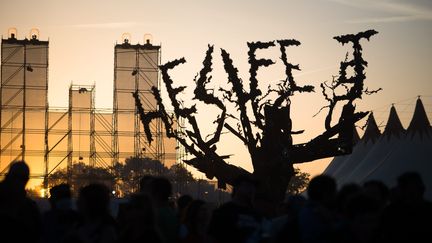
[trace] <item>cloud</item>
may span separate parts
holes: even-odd
[[[363,0],[354,1],[344,0],[328,0],[328,1],[342,5],[348,6],[354,8],[363,9],[375,12],[379,12],[381,16],[356,19],[345,21],[348,23],[381,23],[400,22],[417,21],[415,20],[432,21],[432,9],[422,6],[413,4],[414,1],[408,1],[408,3],[404,2],[405,3],[389,0],[385,1]]]
[[[134,27],[143,25],[141,23],[133,22],[112,22],[110,23],[95,23],[83,24],[69,25],[69,27],[83,29],[113,29],[129,27]]]
[[[417,20],[432,20],[432,19],[426,18],[422,18],[414,16],[395,16],[391,17],[384,17],[366,18],[358,19],[348,20],[345,22],[350,23],[356,24],[371,23],[381,23],[400,22],[405,22]]]

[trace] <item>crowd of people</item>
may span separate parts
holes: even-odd
[[[407,172],[397,177],[397,185],[393,188],[389,188],[379,180],[369,181],[363,184],[349,184],[338,187],[334,178],[324,175],[320,175],[312,178],[304,195],[288,195],[285,201],[273,210],[272,214],[265,213],[255,201],[257,182],[248,177],[239,177],[234,183],[230,202],[217,205],[185,195],[175,199],[171,197],[172,188],[169,181],[162,177],[145,176],[140,181],[140,191],[119,205],[117,212],[113,214],[110,208],[111,193],[107,187],[101,184],[90,184],[80,189],[77,200],[72,199],[70,185],[62,184],[50,188],[50,210],[42,213],[34,201],[26,196],[25,186],[29,179],[29,168],[25,162],[20,161],[12,164],[5,178],[0,184],[0,242],[61,243],[123,243],[154,242],[169,243],[173,242],[188,243],[263,242],[267,243],[278,242],[310,243],[321,242],[432,242],[432,203],[423,198],[425,187],[419,174],[415,172]]]

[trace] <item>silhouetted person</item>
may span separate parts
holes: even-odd
[[[185,215],[184,216],[187,207],[193,200],[193,199],[190,195],[186,195],[188,194],[180,196],[177,200],[177,217],[179,221],[180,225],[179,226],[179,238],[181,239],[185,237],[187,233],[187,229],[183,222],[182,222]]]
[[[424,203],[425,201],[423,197],[426,189],[422,179],[419,173],[415,172],[406,172],[402,174],[397,178],[397,186],[400,197],[398,199],[405,203],[410,204]]]
[[[181,219],[183,216],[184,212],[187,207],[193,200],[193,199],[190,195],[186,194],[181,196],[177,199],[177,210],[179,219]]]
[[[81,215],[83,220],[69,237],[64,242],[88,243],[109,243],[116,242],[117,238],[116,225],[114,220],[109,212],[110,193],[108,188],[104,185],[100,184],[91,184],[80,189],[79,196],[77,202],[78,210]]]
[[[199,243],[208,241],[207,233],[208,227],[211,217],[211,213],[209,205],[205,202],[201,200],[194,200],[187,206],[185,214],[181,222],[186,226],[187,230],[187,234],[180,242],[187,243]]]
[[[70,186],[67,184],[62,184],[54,186],[50,190],[50,196],[49,201],[52,208],[43,215],[43,233],[42,242],[51,243],[58,242],[62,242],[64,239],[79,222],[79,217],[77,212],[74,209],[73,211]]]
[[[146,194],[151,195],[151,182],[154,178],[153,176],[149,175],[145,175],[140,179],[139,184],[139,193],[143,193]],[[123,202],[119,202],[117,215],[115,215],[117,221],[121,224],[123,223],[125,219],[124,219],[127,209],[130,205],[130,199],[125,197]]]
[[[139,190],[142,194],[143,193],[151,194],[151,183],[154,178],[155,180],[155,177],[150,175],[145,175],[140,179],[139,184]]]
[[[376,180],[369,180],[364,183],[363,186],[364,193],[370,196],[376,200],[377,200],[380,205],[380,206],[383,210],[387,205],[389,203],[389,199],[390,191],[387,185],[385,185],[382,181]]]
[[[18,161],[12,163],[4,180],[0,184],[0,229],[2,233],[0,235],[0,241],[5,243],[12,242],[38,242],[40,237],[41,227],[41,218],[39,210],[35,202],[26,196],[25,187],[29,179],[30,172],[27,164],[23,161]]]
[[[397,185],[393,192],[397,194],[393,196],[393,200],[384,211],[383,220],[383,242],[432,242],[432,237],[431,233],[432,225],[432,204],[423,198],[425,190],[425,186],[419,173],[415,172],[405,172],[397,178]]]
[[[256,191],[256,182],[247,176],[240,176],[233,184],[232,198],[231,201],[224,204],[214,211],[210,222],[208,235],[217,242],[258,242],[261,238],[260,232],[261,228],[261,218],[252,206]]]
[[[301,241],[299,230],[299,222],[298,220],[300,211],[304,206],[306,202],[306,198],[300,195],[290,195],[287,199],[283,204],[279,210],[281,214],[280,216],[272,220],[272,225],[270,234],[271,238],[271,242],[285,242],[300,243]]]
[[[362,191],[362,187],[359,185],[354,183],[350,183],[342,186],[340,190],[337,192],[336,199],[336,203],[339,211],[342,215],[346,214],[346,211],[347,203],[350,199],[350,198],[359,193]]]
[[[149,185],[150,187],[150,193],[152,198],[154,202],[156,213],[156,225],[160,233],[162,238],[162,242],[166,243],[177,242],[178,240],[179,227],[179,223],[174,208],[170,206],[170,202],[169,199],[172,193],[172,186],[168,179],[161,177],[156,177],[151,180]]]
[[[155,211],[152,200],[148,194],[143,193],[139,193],[132,196],[125,209],[122,222],[119,222],[120,233],[119,236],[118,243],[132,243],[147,242],[156,243],[163,242],[160,233],[156,227],[156,220]]]
[[[375,198],[367,194],[363,191],[358,191],[360,192],[355,193],[348,197],[345,203],[344,212],[344,217],[346,225],[346,230],[344,230],[345,235],[344,242],[361,243],[368,243],[379,242],[380,230],[381,232],[380,224],[381,212],[382,208],[380,202]]]
[[[362,242],[374,242],[378,239],[380,227],[380,219],[382,207],[377,195],[380,191],[377,191],[378,183],[377,181],[372,181],[367,184],[368,190],[366,194],[366,189],[357,184],[353,183],[346,184],[342,186],[337,195],[337,200],[338,210],[341,222],[340,221],[341,229],[341,239],[345,242],[359,243]]]
[[[326,175],[319,175],[313,178],[312,178],[307,188],[308,201],[306,204],[301,210],[299,214],[299,223],[301,240],[306,243],[319,242],[338,242],[337,238],[340,237],[337,226],[338,226],[338,219],[335,212],[335,203],[337,188],[335,179]]]

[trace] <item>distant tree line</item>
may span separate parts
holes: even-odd
[[[81,162],[73,162],[69,176],[66,168],[60,169],[49,175],[47,179],[49,188],[62,183],[69,183],[74,194],[76,194],[80,188],[91,183],[100,183],[104,184],[110,188],[115,196],[120,197],[127,196],[139,190],[139,182],[142,177],[146,175],[155,176],[162,176],[168,178],[173,186],[174,194],[180,194],[191,193],[191,190],[199,191],[203,192],[209,188],[214,188],[208,181],[194,178],[192,174],[188,171],[184,165],[178,163],[173,165],[169,168],[159,161],[145,157],[143,158],[133,157],[125,159],[124,163],[117,163],[113,166],[105,168],[101,167],[93,167]],[[309,181],[309,174],[296,169],[296,176],[292,179],[287,191],[290,194],[297,194],[302,192],[306,187]]]

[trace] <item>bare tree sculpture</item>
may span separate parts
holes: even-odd
[[[364,70],[368,63],[363,59],[360,40],[369,38],[378,33],[374,30],[334,37],[341,45],[353,43],[353,59],[341,62],[339,76],[330,84],[322,83],[322,92],[329,105],[324,107],[329,109],[325,122],[325,131],[308,143],[293,145],[291,134],[302,133],[293,131],[290,115],[290,97],[297,92],[313,92],[314,86],[298,86],[292,75],[292,70],[300,70],[299,66],[289,63],[286,53],[286,48],[300,45],[299,41],[291,39],[263,42],[248,42],[250,68],[249,91],[247,92],[229,53],[221,48],[221,55],[231,88],[227,90],[222,88],[218,90],[223,98],[219,98],[206,86],[211,80],[213,46],[209,45],[201,70],[195,79],[194,99],[216,107],[221,111],[216,120],[216,130],[209,139],[204,138],[196,118],[197,109],[195,105],[188,107],[181,107],[178,96],[186,87],[173,87],[173,81],[168,72],[177,66],[186,62],[184,58],[171,61],[159,67],[175,116],[171,117],[164,105],[159,90],[153,86],[152,91],[158,103],[158,111],[144,111],[137,92],[133,94],[149,142],[151,142],[150,122],[157,118],[162,119],[168,137],[177,139],[194,158],[184,162],[200,170],[209,178],[217,178],[219,187],[225,188],[226,183],[230,184],[240,175],[252,175],[259,183],[258,195],[271,203],[277,203],[283,200],[291,177],[295,174],[293,165],[322,158],[352,153],[352,134],[355,123],[367,115],[367,112],[355,112],[354,101],[362,98],[362,93],[373,93],[364,88],[365,75]],[[277,45],[280,47],[281,59],[285,67],[286,79],[280,82],[275,90],[269,87],[265,93],[258,87],[257,70],[261,67],[266,67],[275,63],[269,59],[256,59],[255,52],[259,49],[266,49]],[[251,157],[254,170],[252,174],[242,168],[226,163],[227,156],[219,155],[216,146],[224,129],[228,130],[244,143]],[[335,125],[332,125],[333,112],[338,102],[344,102],[340,117]],[[190,125],[185,129],[175,129],[173,119],[183,119]],[[224,102],[233,103],[237,109],[237,115],[228,113]],[[354,75],[347,78],[347,70],[351,66],[354,70]],[[336,94],[337,87],[344,87],[344,94]],[[276,99],[270,100],[270,94],[276,94]],[[238,121],[235,126],[229,120]]]

